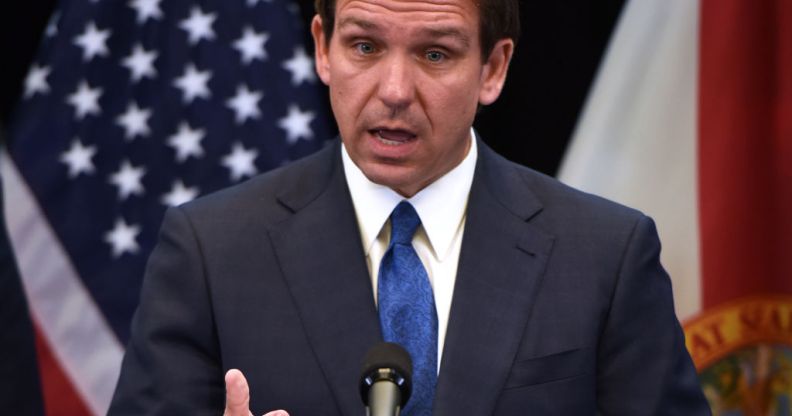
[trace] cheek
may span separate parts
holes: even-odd
[[[370,91],[376,83],[368,73],[357,70],[351,66],[338,65],[333,68],[332,77],[334,81],[330,86],[331,99],[337,101],[334,105],[344,108],[345,112],[355,113],[359,112],[361,107],[365,104],[366,98],[370,95]]]
[[[336,81],[331,84],[329,90],[330,98],[334,113],[335,113],[337,118],[342,118],[351,111],[351,101],[349,98],[351,94],[348,83],[338,81],[346,79],[334,72],[333,77]],[[337,121],[342,122],[342,119]]]
[[[330,99],[333,112],[339,132],[344,138],[349,151],[353,151],[354,143],[360,143],[359,136],[362,132],[361,130],[366,120],[366,108],[368,101],[363,86],[370,85],[361,79],[360,74],[354,73],[342,72],[339,68],[333,73],[334,81],[330,86]]]
[[[447,79],[438,82],[436,79],[429,82],[430,88],[426,90],[425,95],[429,109],[434,109],[436,122],[463,129],[470,125],[474,117],[478,102],[478,93],[475,87],[475,81],[471,82],[470,77],[459,76]]]

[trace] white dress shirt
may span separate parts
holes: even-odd
[[[438,368],[440,364],[451,304],[466,216],[468,197],[473,179],[477,156],[477,148],[474,134],[471,129],[471,146],[463,161],[450,171],[407,200],[414,206],[421,220],[421,224],[413,237],[412,244],[425,268],[433,289],[438,319]],[[397,204],[406,199],[388,187],[371,182],[354,163],[342,144],[342,157],[344,170],[354,207],[374,291],[374,300],[377,301],[377,285],[380,262],[386,251],[390,240],[390,214]]]

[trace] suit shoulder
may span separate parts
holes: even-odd
[[[599,196],[579,190],[561,182],[557,179],[524,166],[506,160],[504,167],[521,178],[527,192],[531,193],[542,206],[542,210],[537,219],[552,232],[567,231],[577,235],[589,233],[617,233],[622,235],[630,233],[639,221],[647,217],[638,210]]]
[[[335,162],[334,151],[339,146],[331,144],[320,151],[286,165],[258,175],[242,183],[206,195],[180,206],[189,217],[206,218],[225,218],[255,214],[258,218],[276,220],[285,214],[285,208],[278,203],[278,197],[286,191],[298,192],[306,198],[316,197],[323,189]]]
[[[597,215],[602,215],[636,219],[645,215],[640,211],[611,200],[572,187],[555,178],[525,166],[507,160],[499,156],[507,167],[523,179],[527,186],[546,208],[553,210],[559,209],[563,213],[570,211],[583,213],[587,212]]]

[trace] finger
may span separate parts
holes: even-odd
[[[249,403],[249,389],[248,384],[242,372],[236,369],[231,369],[225,374],[226,394],[226,404],[224,416],[250,416]]]
[[[274,410],[276,411],[269,412],[262,416],[289,416],[289,415],[286,411],[282,410]]]

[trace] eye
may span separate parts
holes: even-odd
[[[366,55],[371,54],[375,52],[375,48],[374,47],[371,43],[367,42],[359,42],[354,45],[355,48],[357,52],[363,55]]]
[[[443,61],[446,57],[444,53],[434,50],[433,50],[426,52],[425,56],[427,60],[431,62],[436,63]]]

